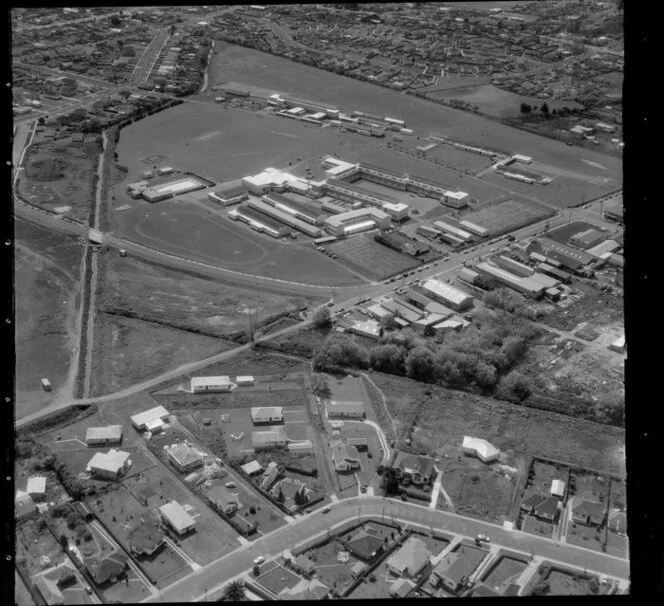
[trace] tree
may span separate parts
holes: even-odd
[[[531,110],[531,105],[524,102],[523,101],[520,105],[520,113],[523,114],[530,114]]]
[[[481,387],[489,389],[495,386],[498,380],[498,375],[495,366],[480,362],[479,362],[476,367],[475,371],[477,384]]]
[[[246,589],[243,582],[238,579],[228,584],[224,589],[222,597],[223,601],[245,601],[247,596],[246,595]]]
[[[548,580],[544,580],[539,582],[532,591],[531,595],[535,595],[537,596],[550,594],[550,584]]]
[[[597,577],[593,576],[594,577],[591,577],[588,583],[588,588],[591,594],[595,594],[595,595],[599,593],[600,586]]]
[[[434,361],[434,356],[430,350],[422,346],[418,346],[410,351],[405,360],[405,364],[407,376],[419,380],[426,381],[431,379],[434,375],[435,366]]]
[[[320,329],[328,329],[331,325],[331,315],[329,309],[326,307],[322,307],[314,312],[313,317],[313,324],[315,328]]]
[[[315,395],[321,398],[325,399],[331,397],[331,391],[327,382],[325,375],[318,373],[314,373],[311,378],[312,382],[312,389]]]
[[[123,90],[118,91],[118,95],[124,98],[125,100],[132,94],[130,90],[126,89],[121,89]]]
[[[384,344],[371,349],[369,353],[369,361],[372,368],[378,371],[394,374],[403,374],[404,370],[404,359],[405,349],[395,344]]]
[[[39,125],[44,125],[45,121],[45,119],[42,115],[38,120]]]
[[[531,383],[529,379],[517,371],[514,371],[505,376],[501,382],[500,389],[500,393],[507,399],[521,402],[528,398],[532,391]]]
[[[548,104],[545,102],[541,105],[540,110],[540,111],[547,119],[549,116],[549,114],[550,112]]]
[[[394,314],[387,314],[380,319],[379,324],[381,328],[386,331],[392,331],[397,329],[398,325],[396,322],[396,318]]]

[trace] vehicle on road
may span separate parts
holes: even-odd
[[[490,543],[491,541],[490,537],[484,534],[478,534],[475,539],[475,542],[479,544],[481,542]]]
[[[405,502],[407,501],[407,495],[405,494],[401,494],[401,500]]]
[[[325,514],[329,513],[331,509],[330,506],[326,506],[321,510],[323,514]]]
[[[92,595],[93,592],[91,587],[88,585],[85,586],[85,591],[90,595]]]
[[[262,564],[265,560],[264,556],[257,556],[253,561],[254,565],[258,565]]]

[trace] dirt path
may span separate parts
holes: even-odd
[[[397,431],[396,424],[393,418],[390,414],[386,403],[386,399],[384,394],[380,388],[375,384],[369,376],[364,373],[361,373],[364,378],[377,390],[381,397],[384,410],[392,425],[392,428],[395,436],[397,435]]]

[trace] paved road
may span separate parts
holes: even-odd
[[[539,556],[609,576],[627,579],[629,574],[629,561],[577,547],[559,544],[549,539],[502,528],[493,524],[431,509],[425,506],[384,499],[380,497],[355,497],[332,504],[330,513],[324,514],[319,511],[309,514],[293,523],[278,529],[256,540],[249,546],[243,547],[207,565],[162,591],[159,597],[149,598],[145,601],[182,602],[202,599],[206,591],[210,593],[222,586],[229,579],[251,569],[254,558],[261,554],[267,559],[279,555],[286,549],[326,531],[335,524],[362,515],[384,516],[385,521],[394,520],[416,524],[470,537],[483,533],[491,537],[493,542],[504,547],[535,554]]]

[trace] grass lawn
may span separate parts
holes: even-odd
[[[352,582],[351,569],[356,562],[361,561],[349,554],[349,559],[347,563],[340,563],[337,558],[338,553],[345,550],[343,544],[337,540],[332,540],[324,545],[308,551],[304,555],[316,563],[315,575],[318,579],[329,587],[338,591],[342,591],[346,587]]]
[[[270,564],[271,568],[265,568],[261,575],[255,578],[255,581],[269,590],[278,595],[283,589],[295,587],[301,580],[301,577],[284,567],[277,564]]]
[[[603,551],[602,546],[605,531],[599,532],[597,528],[576,524],[570,523],[567,530],[566,542],[569,544],[580,546],[585,548],[599,551]]]
[[[100,591],[108,603],[136,603],[141,601],[151,595],[145,584],[137,575],[133,570],[129,569],[125,580],[119,581]]]
[[[629,554],[629,545],[627,537],[621,536],[609,531],[608,530],[606,544],[606,553],[618,557],[627,558]]]
[[[550,210],[542,206],[537,206],[529,202],[512,199],[508,199],[499,203],[485,206],[464,214],[460,218],[489,229],[492,235],[502,233],[553,214]]]
[[[550,587],[550,595],[590,595],[589,582],[590,578],[582,575],[574,575],[558,570],[553,569],[547,577]]]
[[[238,287],[229,283],[220,288],[220,280],[205,279],[183,271],[174,270],[110,252],[103,293],[98,299],[99,308],[105,310],[130,310],[140,318],[219,336],[247,329],[247,310],[255,311],[258,324],[278,314],[286,313],[317,301],[314,297],[286,296],[265,291]]]
[[[30,577],[43,570],[40,561],[42,555],[50,558],[51,565],[57,565],[63,561],[64,557],[59,544],[47,528],[39,529],[38,519],[30,519],[17,526],[15,531],[16,561],[17,565],[24,568]]]
[[[522,531],[548,538],[552,537],[555,526],[553,523],[546,521],[540,520],[530,515],[524,515],[522,526]]]
[[[624,431],[618,428],[578,419],[555,413],[528,408],[476,395],[423,384],[407,378],[372,372],[368,374],[386,396],[388,409],[400,428],[409,426],[415,414],[415,425],[420,429],[413,434],[412,446],[422,452],[432,455],[443,454],[450,448],[459,449],[465,435],[481,436],[508,454],[520,452],[567,461],[573,464],[620,473],[622,456],[619,450],[624,443]],[[432,397],[428,398],[423,394],[424,389],[431,389]]]
[[[497,563],[493,565],[489,573],[483,579],[483,583],[498,592],[500,592],[510,584],[513,583],[528,566],[528,562],[514,558],[505,556],[499,559]]]
[[[236,347],[235,343],[171,328],[155,323],[103,313],[97,313],[95,323],[95,335],[92,362],[92,394],[99,395],[113,392],[196,359],[201,359]]]
[[[38,227],[17,218],[15,222],[15,296],[16,410],[17,418],[35,412],[53,400],[61,389],[73,389],[73,382],[69,382],[73,348],[77,343],[74,330],[79,294],[79,273],[83,255],[83,247],[74,240]],[[40,385],[41,378],[47,378],[51,381],[53,392],[45,392]]]

